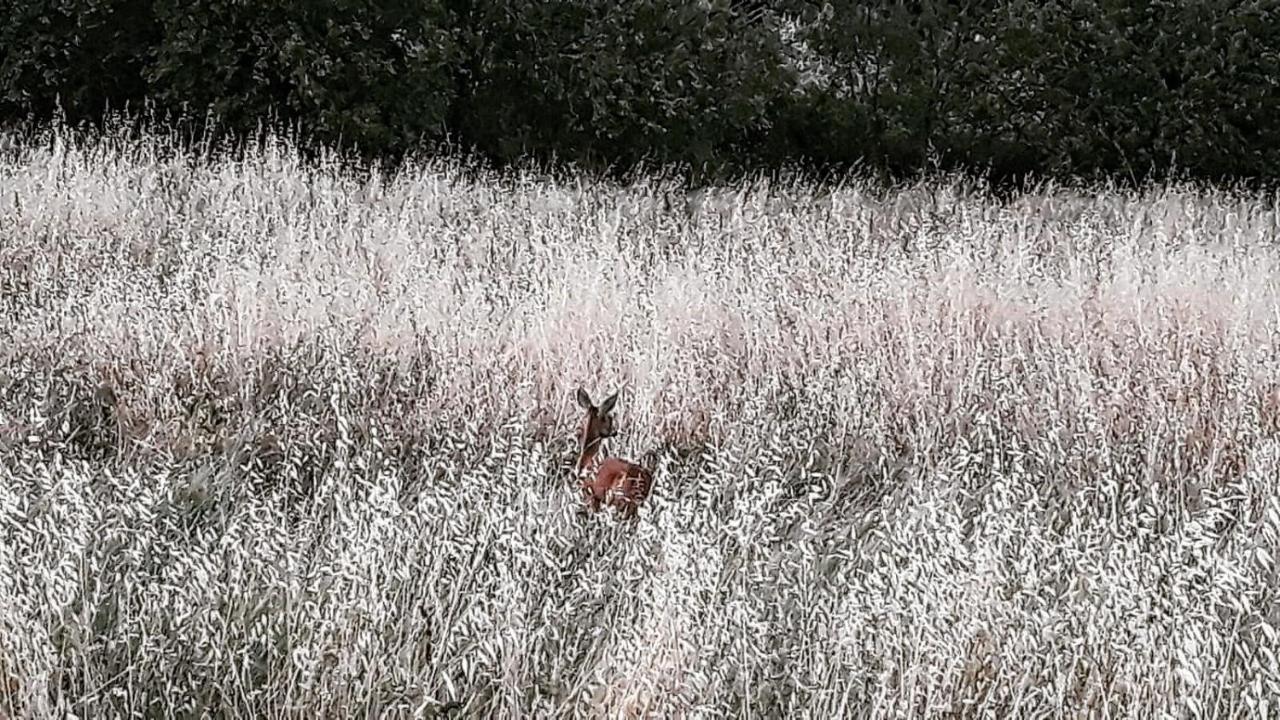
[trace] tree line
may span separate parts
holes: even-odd
[[[840,170],[854,166],[900,178],[931,168],[961,168],[1000,180],[1049,176],[1099,176],[1138,180],[1172,175],[1213,179],[1271,179],[1280,167],[1280,8],[1269,0],[826,0],[639,0],[627,3],[587,0],[0,0],[0,123],[62,118],[97,123],[110,111],[141,107],[234,134],[253,132],[268,120],[370,158],[395,158],[427,147],[462,147],[500,164],[538,159],[620,171],[645,163],[674,164],[703,175],[791,165]]]

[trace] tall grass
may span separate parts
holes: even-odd
[[[1280,536],[1280,204],[1276,199],[1206,188],[1076,189],[1048,186],[1006,201],[947,177],[899,188],[774,181],[688,194],[660,177],[621,184],[491,174],[451,159],[424,163],[388,177],[362,174],[270,140],[239,157],[183,146],[161,136],[80,138],[58,129],[0,144],[0,717],[606,716],[611,717],[1253,717],[1280,712],[1276,539]],[[570,474],[579,384],[595,394],[622,388],[616,452],[654,466],[657,488],[635,525],[583,514]]]

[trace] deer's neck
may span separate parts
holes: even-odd
[[[604,438],[598,437],[590,441],[583,442],[577,467],[577,472],[581,474],[590,470],[596,460],[597,455],[600,451]]]

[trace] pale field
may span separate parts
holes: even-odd
[[[379,180],[270,142],[239,160],[157,139],[84,139],[56,132],[0,141],[0,717],[788,717],[949,718],[1260,717],[1280,713],[1280,563],[1280,199],[1195,187],[1043,189],[1003,201],[949,177],[897,188],[775,180],[691,195],[660,177],[621,183],[485,173],[455,161],[428,162]],[[579,384],[598,397],[621,388],[614,452],[654,467],[656,490],[634,525],[584,514],[571,475]]]

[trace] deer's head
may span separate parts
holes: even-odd
[[[618,396],[616,392],[597,405],[593,404],[585,390],[579,388],[576,394],[577,402],[586,412],[580,431],[581,446],[584,452],[594,451],[603,440],[616,434],[613,417],[611,413]]]

